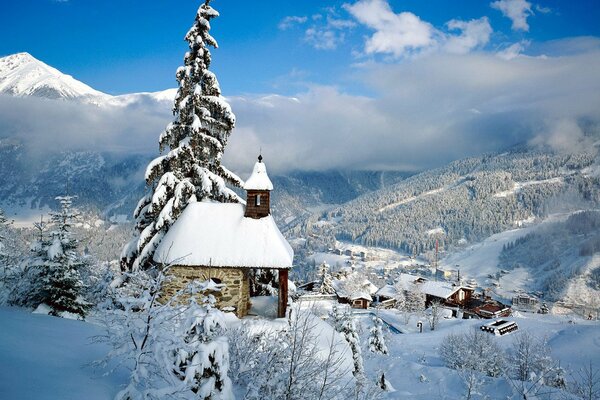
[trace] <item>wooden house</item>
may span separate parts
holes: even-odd
[[[361,309],[367,309],[370,305],[372,303],[372,299],[370,295],[366,293],[361,293],[350,297],[350,303],[352,307],[352,308]]]
[[[239,318],[247,314],[251,304],[249,278],[249,274],[252,269],[269,269],[278,271],[279,286],[278,317],[285,317],[288,300],[288,271],[292,267],[293,251],[279,230],[270,214],[270,196],[273,186],[267,174],[266,167],[260,155],[251,175],[244,185],[247,195],[246,204],[203,201],[189,204],[161,241],[154,255],[154,261],[169,266],[169,272],[172,278],[164,287],[164,296],[171,296],[192,280],[211,280],[224,286],[221,292],[217,293],[217,307],[233,309]]]
[[[433,301],[438,301],[450,306],[465,306],[470,300],[474,292],[473,288],[445,281],[428,281],[421,284],[420,287],[421,292],[426,295],[426,304],[428,305]]]

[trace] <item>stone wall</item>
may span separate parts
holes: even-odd
[[[212,278],[216,283],[221,283],[225,285],[221,292],[213,293],[217,301],[217,308],[222,309],[225,307],[234,307],[236,316],[241,317],[246,315],[250,307],[249,284],[249,280],[248,269],[237,268],[194,266],[171,266],[168,273],[171,279],[163,285],[163,292],[161,297],[166,298],[170,298],[179,290],[183,289],[190,282],[194,280],[205,281]]]

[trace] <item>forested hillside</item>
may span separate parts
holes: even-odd
[[[341,206],[308,219],[303,226],[294,228],[294,234],[307,233],[354,242],[370,246],[379,246],[397,249],[410,253],[421,253],[434,248],[437,239],[442,247],[478,241],[493,234],[533,221],[555,211],[593,207],[600,202],[600,171],[598,165],[598,142],[584,150],[568,154],[554,152],[548,149],[532,149],[524,146],[501,154],[469,158],[453,162],[445,167],[421,173],[389,187],[364,195]]]

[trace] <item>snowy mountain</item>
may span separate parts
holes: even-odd
[[[107,97],[107,95],[90,87],[68,75],[66,75],[42,62],[27,53],[20,53],[0,58],[0,93],[21,97],[28,96],[33,96],[52,99],[75,99],[90,102],[96,102]]]
[[[43,158],[30,156],[25,145],[15,138],[0,139],[0,205],[10,218],[25,223],[38,218],[40,214],[56,207],[55,196],[63,194],[68,185],[69,192],[78,196],[77,203],[80,207],[103,214],[107,218],[123,221],[130,218],[137,202],[144,192],[143,171],[153,155],[137,154],[116,154],[92,151],[71,151],[45,154]],[[392,172],[346,171],[304,172],[298,171],[288,175],[272,177],[276,188],[272,202],[274,216],[282,227],[302,220],[301,216],[307,216],[318,210],[325,210],[353,199],[362,194],[396,183],[404,178],[405,174]]]

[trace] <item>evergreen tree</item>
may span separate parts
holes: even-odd
[[[62,204],[60,212],[51,213],[51,219],[54,225],[50,240],[42,242],[42,257],[47,261],[45,266],[49,269],[45,274],[44,285],[45,303],[52,308],[52,314],[59,316],[64,312],[75,314],[84,317],[89,306],[81,297],[83,286],[79,270],[87,264],[76,251],[78,243],[70,231],[72,223],[79,215],[72,210],[72,201],[75,196],[60,196],[55,198]]]
[[[371,352],[385,355],[388,354],[388,350],[385,341],[383,333],[383,324],[382,320],[377,316],[373,316],[373,326],[370,330],[370,334],[368,342],[369,344],[369,349]]]
[[[361,384],[364,379],[364,369],[361,349],[360,344],[360,338],[357,331],[355,321],[350,308],[346,307],[342,310],[334,305],[331,316],[334,323],[334,328],[339,332],[350,347],[352,354],[354,365],[353,375],[356,377],[358,383]]]
[[[225,323],[222,312],[215,308],[215,297],[211,294],[201,295],[201,305],[195,301],[196,293],[192,291],[188,307],[185,311],[183,346],[177,350],[174,371],[175,375],[201,399],[233,399],[231,381],[228,376],[229,362],[229,349],[227,339],[222,334],[225,330]],[[204,292],[212,290],[220,290],[210,281],[200,284],[199,291]]]
[[[168,125],[159,138],[160,151],[168,149],[167,153],[156,158],[147,167],[145,177],[147,184],[154,189],[140,200],[134,213],[137,235],[123,250],[122,259],[125,266],[134,270],[147,267],[152,260],[155,250],[169,228],[189,203],[207,198],[218,202],[238,202],[242,199],[226,185],[242,187],[242,180],[224,167],[221,163],[223,152],[235,123],[235,116],[222,96],[216,76],[209,70],[211,55],[208,46],[218,47],[216,40],[209,33],[211,20],[220,14],[209,6],[210,0],[205,0],[198,10],[194,23],[184,39],[190,44],[184,59],[184,65],[177,70],[176,75],[179,86],[173,109],[174,121]]]
[[[320,294],[334,294],[335,290],[332,284],[332,278],[330,272],[330,267],[327,263],[323,262],[319,269],[319,274],[321,283],[320,286]]]
[[[15,304],[34,307],[43,303],[50,307],[52,315],[61,316],[63,312],[75,314],[83,319],[89,306],[82,298],[83,285],[80,275],[80,271],[86,264],[77,252],[78,241],[72,236],[71,228],[73,220],[79,216],[72,209],[72,201],[75,196],[60,196],[55,198],[61,203],[61,212],[51,213],[52,231],[47,235],[46,231],[49,225],[42,219],[34,225],[38,232],[38,237],[31,247],[32,255],[29,259],[19,287],[14,289],[12,302]]]

